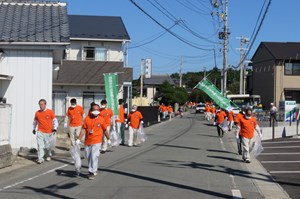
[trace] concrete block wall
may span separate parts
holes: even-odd
[[[5,145],[0,145],[0,169],[6,167],[11,166],[13,161],[13,155],[11,145],[7,144]]]

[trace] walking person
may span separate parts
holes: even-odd
[[[109,135],[111,128],[111,124],[112,126],[114,121],[113,115],[114,117],[113,111],[109,108],[107,106],[107,101],[105,100],[103,100],[101,101],[100,116],[103,117],[104,121],[105,128]],[[103,139],[101,149],[101,153],[106,153],[108,147],[108,143],[106,137],[107,136],[103,136]]]
[[[232,110],[233,109],[229,109],[227,112],[228,124],[228,131],[231,131],[233,126],[234,120],[234,114]]]
[[[254,134],[254,131],[256,131],[260,137],[261,139],[262,135],[260,129],[254,116],[252,116],[252,110],[251,108],[247,108],[245,112],[245,114],[243,118],[241,118],[238,124],[239,130],[239,135],[241,136],[242,144],[242,158],[246,163],[250,163],[251,162],[250,157],[250,148],[252,145]]]
[[[116,120],[117,132],[121,137],[122,141],[121,140],[121,145],[125,145],[125,116],[124,101],[123,99],[119,99],[119,104],[118,115],[118,119]]]
[[[222,125],[225,121],[226,114],[224,110],[219,108],[217,111],[215,119],[215,121],[217,128],[218,135],[219,137],[223,137],[224,133],[223,129],[219,126]]]
[[[128,145],[129,147],[133,146],[137,146],[137,134],[139,130],[140,125],[143,125],[143,117],[141,113],[142,112],[137,111],[137,106],[135,105],[133,105],[130,114],[128,116],[129,134]]]
[[[75,141],[79,135],[81,131],[82,125],[83,124],[84,112],[83,108],[79,105],[77,105],[77,102],[75,98],[72,98],[70,101],[71,106],[69,107],[65,118],[64,129],[67,129],[68,127],[68,122],[69,124],[69,135],[72,147],[73,146],[75,146]]]
[[[240,121],[244,116],[244,112],[242,111],[240,111],[236,116],[234,119],[234,123],[236,127],[236,137],[238,152],[239,155],[242,155],[242,147],[241,142],[242,144],[242,139],[239,133],[240,133],[239,126]]]
[[[277,107],[272,103],[270,103],[270,112],[269,110],[270,114],[270,125],[272,121],[277,121],[276,115],[278,111],[277,112]]]
[[[88,161],[88,169],[89,173],[88,175],[88,179],[93,180],[97,174],[98,166],[98,161],[100,154],[100,150],[104,135],[108,141],[110,143],[109,136],[103,117],[99,116],[100,112],[100,108],[98,104],[93,104],[91,108],[90,113],[84,120],[81,133],[76,141],[77,144],[79,144],[84,135],[85,137],[84,143],[85,147],[85,151],[86,157]]]
[[[38,103],[40,108],[40,110],[36,111],[33,123],[33,134],[36,135],[37,141],[37,146],[38,156],[37,163],[40,164],[44,162],[44,157],[48,161],[52,160],[51,159],[52,153],[52,146],[50,145],[55,145],[55,135],[57,130],[58,124],[58,122],[53,111],[49,109],[45,108],[47,103],[45,99],[40,99]],[[37,132],[36,130],[37,127]]]

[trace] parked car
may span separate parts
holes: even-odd
[[[205,104],[198,104],[196,107],[196,113],[204,113],[205,111]]]

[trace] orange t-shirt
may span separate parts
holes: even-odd
[[[81,126],[82,124],[84,111],[82,107],[78,105],[75,108],[69,107],[67,112],[66,115],[67,116],[70,118],[70,122],[69,125],[73,127],[77,126]]]
[[[123,105],[120,105],[119,108],[119,118],[115,121],[117,122],[124,123],[125,122],[125,118],[124,117],[125,111]]]
[[[216,113],[216,109],[212,107],[210,110],[211,113]]]
[[[234,113],[231,111],[229,111],[227,115],[228,119],[228,121],[233,121],[234,117]]]
[[[173,108],[170,106],[167,107],[168,113],[172,113],[173,112]]]
[[[241,118],[239,123],[240,125],[240,134],[242,137],[249,138],[253,138],[254,136],[255,126],[256,128],[257,123],[256,118],[252,116],[250,119],[246,119],[245,117]]]
[[[216,117],[216,121],[218,124],[222,124],[224,122],[226,115],[227,114],[223,111],[219,111],[218,113],[217,111]]]
[[[162,108],[162,112],[166,112],[168,110],[167,107],[168,106],[163,106]]]
[[[94,118],[90,116],[88,116],[84,119],[84,123],[82,127],[82,128],[86,130],[85,139],[85,145],[91,145],[99,143],[102,143],[103,131],[104,129],[105,131],[106,127],[104,124],[104,120],[103,117],[97,116],[99,117]]]
[[[130,125],[131,127],[136,129],[139,128],[140,120],[142,120],[143,119],[142,114],[138,111],[134,111],[136,112],[130,112],[130,114],[128,116],[128,120],[130,121]]]
[[[210,107],[208,106],[205,107],[205,112],[210,112]]]
[[[33,118],[37,121],[38,127],[38,131],[45,133],[52,133],[52,122],[55,117],[55,115],[53,111],[49,109],[45,109],[44,111],[38,110],[40,111],[36,111],[35,116],[35,118]]]
[[[244,115],[240,113],[238,113],[235,118],[234,121],[239,127],[240,119],[244,117]]]
[[[109,108],[104,108],[106,109],[101,109],[100,112],[100,116],[103,117],[104,121],[105,129],[109,126],[111,125],[111,119],[113,116],[113,111]]]

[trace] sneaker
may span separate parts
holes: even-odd
[[[248,159],[246,159],[245,161],[246,163],[250,163],[252,162]]]
[[[35,162],[37,162],[37,164],[41,164],[45,161],[43,159],[39,159]]]
[[[95,178],[95,177],[94,173],[89,173],[88,176],[89,181],[90,180],[94,180]]]
[[[105,154],[107,152],[103,150],[100,151],[101,154]]]
[[[51,157],[47,157],[46,160],[46,161],[50,161],[51,159]]]

